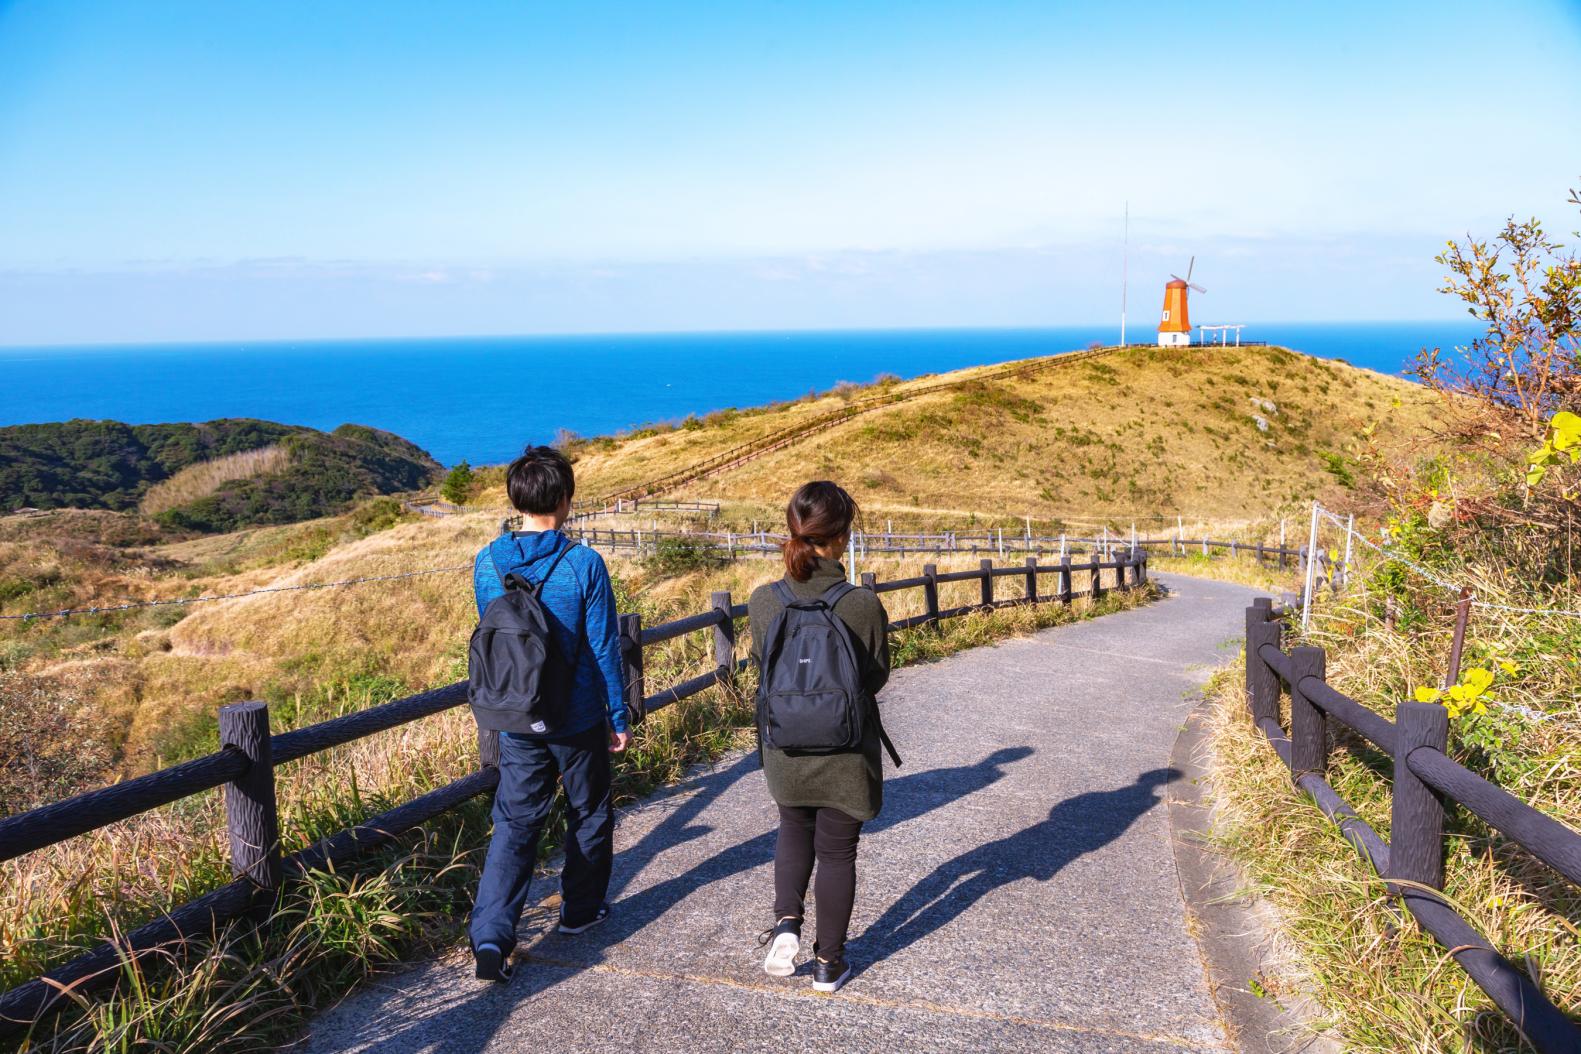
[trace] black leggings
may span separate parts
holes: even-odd
[[[842,958],[855,892],[857,847],[862,823],[837,809],[779,806],[780,821],[775,854],[775,920],[791,917],[803,919],[805,898],[815,859],[818,865],[815,893],[817,954],[828,962]]]

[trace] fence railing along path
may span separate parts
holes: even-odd
[[[1305,566],[1307,547],[1177,536],[1131,538],[1119,533],[1107,536],[1048,535],[990,529],[969,531],[854,533],[850,551],[858,561],[865,556],[957,553],[1011,555],[1061,555],[1080,550],[1105,556],[1135,548],[1177,557],[1218,552],[1255,558],[1259,564],[1273,563],[1280,569]],[[746,532],[584,527],[570,522],[564,531],[573,539],[604,550],[652,554],[665,542],[684,544],[707,557],[725,560],[757,556],[778,557],[788,535],[764,530]],[[502,534],[522,528],[521,516],[509,516],[501,521]],[[1326,570],[1331,562],[1326,552],[1319,552],[1318,561]],[[1334,570],[1343,571],[1342,562]]]
[[[645,498],[737,466],[845,422],[859,415],[929,395],[957,389],[963,386],[1015,377],[1027,377],[1049,369],[1113,353],[1120,348],[1104,347],[1062,353],[1037,359],[1023,360],[980,372],[971,377],[858,398],[837,408],[766,434],[666,474],[610,492],[589,503],[589,507],[608,509],[618,501]]]
[[[1446,809],[1457,804],[1577,886],[1581,886],[1581,835],[1448,757],[1448,711],[1437,703],[1400,702],[1393,722],[1326,684],[1324,650],[1313,646],[1281,650],[1282,622],[1266,598],[1246,610],[1245,687],[1249,715],[1288,768],[1297,787],[1309,794],[1412,914],[1542,1054],[1574,1054],[1581,1049],[1581,1029],[1544,994],[1537,981],[1490,946],[1443,895]],[[1390,837],[1388,843],[1341,799],[1326,779],[1331,721],[1361,736],[1393,759]],[[1289,693],[1290,730],[1281,725],[1281,691]]]
[[[212,789],[223,787],[233,880],[0,996],[0,1036],[22,1030],[81,994],[114,985],[130,961],[189,940],[211,936],[230,920],[266,914],[284,884],[311,870],[338,866],[497,786],[498,737],[479,735],[480,769],[293,853],[282,852],[275,789],[276,770],[280,765],[461,706],[466,702],[467,684],[461,682],[284,733],[271,733],[267,704],[247,701],[219,708],[219,751],[159,771],[0,819],[0,863]],[[862,575],[862,585],[879,594],[920,589],[923,612],[890,622],[890,631],[937,625],[940,621],[986,610],[1049,602],[1069,605],[1077,597],[1101,598],[1104,572],[1113,571],[1117,590],[1136,590],[1148,581],[1146,551],[1135,549],[1111,559],[1045,564],[1029,557],[1023,565],[998,566],[985,558],[978,569],[940,573],[929,563],[920,576],[881,582],[871,573]],[[747,605],[733,603],[729,592],[715,592],[709,610],[646,628],[637,614],[619,616],[627,707],[633,720],[715,686],[729,686],[748,660],[736,658],[738,623],[747,617]],[[695,632],[712,633],[714,669],[648,695],[644,667],[644,649]],[[941,584],[975,582],[981,587],[977,602],[940,608]],[[1004,595],[996,585],[1006,578],[1021,584],[1019,595]],[[1042,577],[1057,576],[1052,592],[1041,589]]]

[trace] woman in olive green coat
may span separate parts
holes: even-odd
[[[762,756],[768,788],[781,814],[775,856],[775,926],[762,936],[769,948],[764,969],[776,977],[792,975],[799,950],[806,892],[817,861],[814,989],[833,993],[851,976],[843,949],[854,900],[856,850],[863,822],[874,818],[882,806],[882,773],[878,721],[869,719],[859,748],[833,752],[784,751],[764,746]],[[847,577],[841,563],[858,509],[853,499],[832,481],[805,483],[787,505],[788,540],[785,546],[786,584],[798,600],[814,600]],[[873,698],[888,679],[887,614],[872,590],[856,589],[839,598],[832,611],[849,629],[864,692],[877,713]],[[767,632],[784,605],[768,583],[754,591],[748,603],[753,655],[761,673]]]

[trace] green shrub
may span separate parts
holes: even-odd
[[[716,566],[723,559],[711,544],[697,539],[672,537],[661,539],[654,552],[642,561],[646,570],[662,576],[675,576]]]
[[[445,500],[455,504],[463,504],[470,495],[474,480],[473,471],[466,460],[462,460],[448,472],[441,489],[441,495]]]

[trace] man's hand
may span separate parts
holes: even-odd
[[[632,740],[632,735],[629,731],[625,732],[609,731],[609,752],[618,754],[624,752],[629,746]]]

